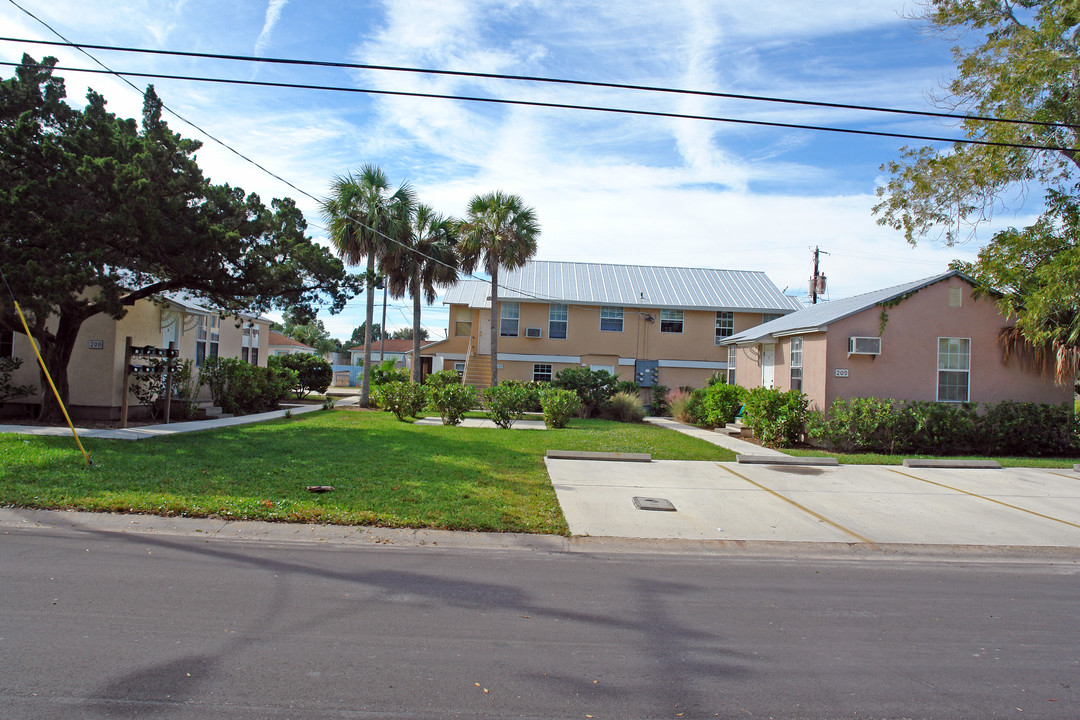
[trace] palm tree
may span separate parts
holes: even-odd
[[[470,273],[480,265],[491,277],[490,341],[491,353],[491,383],[494,387],[498,382],[498,347],[500,308],[498,296],[498,273],[500,268],[517,269],[536,253],[536,240],[540,233],[533,209],[525,206],[519,196],[497,192],[474,196],[470,201],[467,219],[461,226],[458,250],[463,271]]]
[[[356,175],[349,174],[335,178],[332,185],[330,197],[323,201],[322,210],[329,227],[331,243],[340,256],[349,264],[359,265],[363,257],[367,260],[366,283],[366,327],[360,405],[367,408],[369,401],[372,333],[374,314],[374,288],[376,281],[376,261],[386,257],[397,241],[408,232],[408,219],[413,202],[413,193],[405,182],[393,193],[385,171],[372,164],[363,164]]]
[[[421,379],[420,353],[421,331],[421,298],[430,305],[436,300],[436,285],[450,285],[458,281],[457,258],[454,249],[457,238],[457,222],[436,212],[430,207],[421,203],[416,206],[412,214],[411,231],[407,245],[398,247],[392,257],[388,257],[386,264],[390,295],[396,298],[409,294],[413,301],[413,366],[412,378],[418,383]]]

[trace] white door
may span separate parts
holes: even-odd
[[[762,359],[762,386],[768,388],[773,388],[775,379],[774,371],[775,357],[775,346],[771,344],[763,345]]]

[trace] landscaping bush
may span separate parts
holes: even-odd
[[[269,359],[267,368],[256,366],[235,358],[210,357],[205,360],[199,371],[200,385],[209,385],[214,404],[220,406],[225,413],[239,415],[254,413],[275,409],[280,401],[287,397],[298,380],[295,371],[279,366],[276,356]]]
[[[654,384],[651,389],[651,403],[650,412],[653,417],[662,417],[670,415],[669,387],[661,384]]]
[[[927,401],[905,403],[898,421],[897,433],[908,440],[907,447],[909,452],[924,454],[951,455],[976,453],[978,444],[976,405],[965,403],[946,403]]]
[[[639,394],[641,389],[639,383],[632,381],[628,381],[618,380],[615,386],[615,393],[624,393]]]
[[[799,390],[781,391],[775,388],[757,387],[749,392],[744,403],[744,421],[762,441],[766,446],[790,446],[795,444],[805,432],[808,418],[808,398]]]
[[[439,413],[444,425],[459,425],[465,413],[478,405],[478,393],[476,388],[471,386],[462,384],[461,376],[454,370],[445,370],[428,376],[426,384],[427,388],[428,405]]]
[[[985,405],[983,414],[979,416],[979,440],[984,454],[1006,455],[1059,456],[1072,454],[1077,451],[1076,414],[1068,405],[1055,406],[1044,404],[1004,401]]]
[[[541,390],[545,388],[550,387],[550,383],[542,381],[532,381],[512,380],[503,380],[500,384],[504,384],[522,388],[525,392],[527,398],[524,405],[524,412],[531,413],[541,413],[542,409],[539,395]]]
[[[333,381],[333,370],[331,364],[319,356],[309,353],[273,356],[281,367],[295,371],[297,375],[297,384],[291,389],[297,399],[301,399],[312,392],[322,394],[329,388]]]
[[[462,384],[462,375],[456,371],[451,369],[447,369],[429,374],[426,378],[424,384],[429,390],[448,385],[458,385]]]
[[[545,424],[549,429],[564,428],[572,417],[578,412],[581,402],[577,392],[557,387],[551,387],[540,391],[540,398],[543,411]]]
[[[400,368],[396,367],[397,360],[391,358],[384,361],[371,369],[370,382],[373,387],[391,382],[406,382],[410,380],[409,372],[407,368]]]
[[[592,417],[599,414],[615,392],[615,388],[618,382],[616,377],[606,370],[593,370],[582,367],[565,368],[556,374],[552,383],[554,387],[572,391],[579,397],[579,411],[582,417]]]
[[[637,423],[642,422],[646,414],[642,403],[638,394],[634,393],[621,392],[614,394],[602,414],[605,418],[621,422]]]
[[[703,421],[706,426],[720,427],[735,421],[740,408],[744,405],[748,391],[741,386],[728,384],[722,380],[711,384],[705,389],[702,398],[704,413]]]
[[[151,420],[155,420],[164,406],[167,381],[166,364],[171,361],[165,358],[149,357],[146,364],[155,372],[132,375],[129,388],[141,405],[146,406]],[[172,366],[172,401],[180,401],[181,407],[178,419],[186,419],[194,416],[197,406],[198,386],[192,374],[193,360],[180,360],[174,357],[171,362]],[[173,419],[172,412],[169,419]]]
[[[807,435],[841,452],[867,452],[874,451],[892,453],[905,446],[908,441],[897,433],[900,426],[900,416],[894,408],[894,401],[889,399],[869,398],[854,398],[849,400],[837,399],[828,408],[828,420],[819,412],[811,413]]]
[[[0,404],[10,398],[33,395],[37,392],[37,388],[33,385],[28,385],[16,386],[11,383],[11,375],[22,366],[22,359],[14,357],[0,357]]]
[[[509,429],[517,420],[521,420],[530,405],[530,389],[523,383],[519,381],[505,381],[495,386],[487,388],[482,392],[486,402],[488,415],[498,427]]]
[[[427,402],[427,393],[425,387],[421,384],[409,381],[392,381],[376,386],[374,392],[379,406],[391,411],[399,420],[403,421],[408,417],[417,417],[423,410]]]

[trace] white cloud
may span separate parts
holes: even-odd
[[[280,19],[283,9],[289,0],[270,0],[266,10],[264,25],[256,41],[254,49],[256,56],[263,56],[270,43],[274,29]]]

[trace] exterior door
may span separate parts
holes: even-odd
[[[768,388],[774,387],[775,377],[774,369],[775,361],[775,346],[771,344],[763,345],[762,358],[762,386]]]

